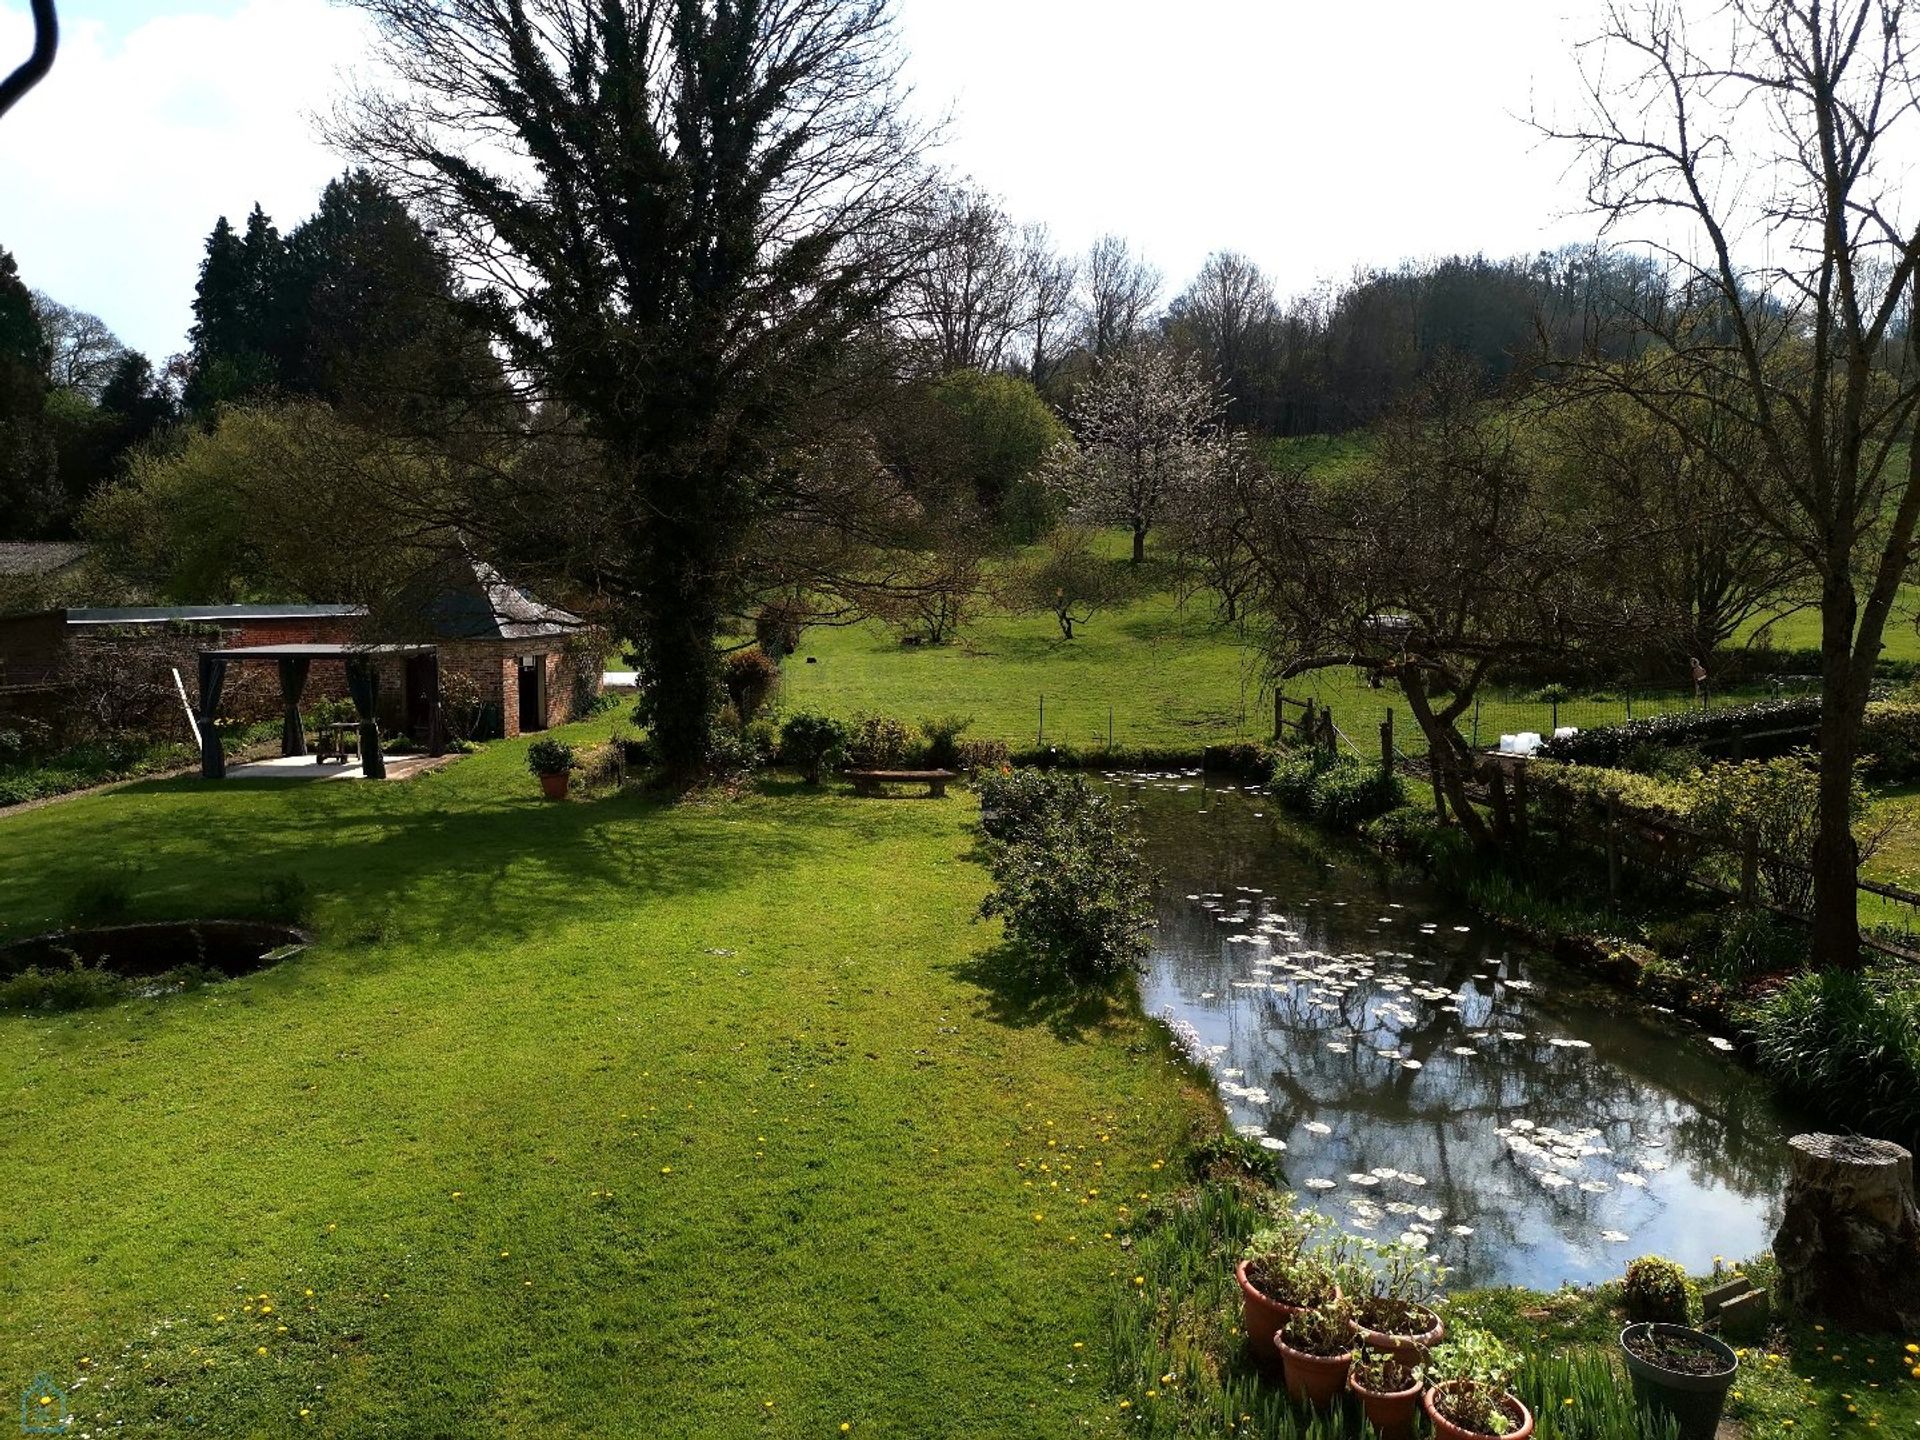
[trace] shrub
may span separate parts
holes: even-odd
[[[778,684],[781,673],[775,661],[758,648],[750,648],[729,654],[722,663],[722,683],[742,727],[752,721]]]
[[[1075,775],[1037,774],[1022,793],[1017,822],[998,827],[1003,835],[992,844],[988,863],[995,885],[980,908],[981,918],[1001,917],[1010,940],[1028,962],[1031,980],[1042,986],[1098,984],[1128,971],[1145,956],[1147,928],[1151,925],[1153,876],[1145,862],[1143,840],[1129,813]]]
[[[1858,972],[1831,970],[1797,975],[1744,1016],[1753,1029],[1758,1063],[1775,1081],[1824,1119],[1911,1145],[1920,1137],[1920,994],[1899,984],[1882,984]]]
[[[850,732],[846,746],[849,761],[853,767],[863,769],[884,769],[897,768],[907,755],[913,740],[912,732],[903,722],[884,714],[864,714],[857,717]]]
[[[960,736],[972,723],[971,716],[950,715],[922,719],[919,728],[924,741],[924,761],[929,768],[956,769],[960,766]]]
[[[534,742],[529,748],[527,758],[528,769],[535,775],[565,774],[575,767],[575,753],[571,746],[556,739],[544,738]]]
[[[1818,762],[1810,751],[1799,751],[1773,760],[1711,765],[1695,785],[1694,821],[1700,828],[1731,841],[1752,839],[1762,854],[1758,870],[1769,898],[1775,903],[1800,912],[1811,900],[1812,876],[1807,870],[1819,824]],[[1868,797],[1857,775],[1853,787],[1853,811],[1856,819],[1866,812]]]
[[[753,735],[725,727],[714,727],[709,736],[707,752],[707,767],[713,775],[724,778],[740,777],[751,773],[766,763],[767,757]]]
[[[0,1011],[57,1010],[79,1009],[115,1003],[127,992],[122,979],[105,968],[84,965],[77,961],[69,968],[44,970],[32,965],[0,981]]]
[[[1083,784],[1073,789],[1068,777],[1031,768],[1022,768],[979,776],[976,783],[981,805],[981,828],[990,840],[1008,844],[1038,834],[1054,813],[1068,804],[1093,798],[1094,792]]]
[[[783,763],[801,771],[810,784],[819,784],[825,768],[839,764],[846,756],[849,733],[845,724],[837,719],[811,712],[799,712],[786,718],[780,730],[779,757]]]
[[[1629,1321],[1686,1325],[1689,1317],[1687,1278],[1684,1268],[1675,1262],[1649,1254],[1631,1261],[1626,1268],[1623,1289],[1624,1305]]]
[[[1009,748],[1005,741],[984,739],[956,740],[955,751],[957,767],[969,771],[984,771],[997,770],[1007,765],[1009,760]]]
[[[1821,706],[1817,698],[1775,699],[1713,709],[1671,712],[1616,724],[1585,729],[1576,734],[1551,740],[1540,752],[1540,757],[1568,763],[1619,766],[1651,749],[1723,743],[1745,735],[1782,730],[1799,730],[1811,735],[1818,725]]]
[[[1920,698],[1871,702],[1866,708],[1860,743],[1860,753],[1869,757],[1868,773],[1875,782],[1885,784],[1903,783],[1920,777]]]
[[[1571,809],[1604,805],[1609,798],[1616,798],[1627,811],[1682,820],[1691,813],[1697,797],[1693,787],[1699,774],[1688,774],[1683,781],[1662,779],[1629,769],[1534,760],[1527,768],[1528,785],[1544,806]]]
[[[789,601],[772,601],[763,606],[755,617],[754,628],[756,644],[761,652],[777,664],[795,651],[799,645],[807,613],[798,603]]]
[[[1393,855],[1411,859],[1425,859],[1430,855],[1436,839],[1444,831],[1431,807],[1410,802],[1396,807],[1374,818],[1361,828],[1371,843]]]
[[[1378,765],[1350,757],[1334,758],[1316,750],[1285,755],[1275,762],[1269,780],[1269,789],[1284,807],[1308,815],[1331,828],[1351,831],[1405,804],[1407,796],[1398,776],[1381,771]]]

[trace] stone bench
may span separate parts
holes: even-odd
[[[943,769],[929,770],[850,770],[845,773],[858,795],[877,796],[883,793],[882,787],[888,784],[927,784],[929,797],[944,798],[948,782],[958,778],[957,772]]]

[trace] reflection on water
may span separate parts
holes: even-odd
[[[1621,997],[1497,931],[1358,851],[1334,846],[1282,820],[1257,791],[1206,789],[1197,775],[1112,778],[1139,807],[1153,861],[1165,879],[1144,996],[1147,1009],[1190,1026],[1236,1126],[1282,1149],[1291,1185],[1347,1228],[1382,1238],[1421,1233],[1463,1284],[1515,1283],[1540,1288],[1616,1277],[1632,1255],[1660,1252],[1696,1270],[1767,1249],[1777,1222],[1789,1122],[1757,1081],[1728,1062],[1694,1029],[1622,1004]]]

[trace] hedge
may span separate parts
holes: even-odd
[[[1766,732],[1782,730],[1804,730],[1810,739],[1818,724],[1822,705],[1818,697],[1768,700],[1710,710],[1670,712],[1611,725],[1583,729],[1572,735],[1553,739],[1538,752],[1543,758],[1578,765],[1620,766],[1642,748],[1671,748],[1708,745]]]

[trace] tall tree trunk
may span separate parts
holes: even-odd
[[[1856,599],[1852,578],[1844,563],[1829,564],[1822,588],[1822,705],[1819,735],[1818,825],[1812,855],[1813,885],[1812,960],[1818,967],[1853,968],[1860,963],[1857,904],[1858,849],[1852,833],[1853,766],[1858,749],[1864,702],[1854,663]]]
[[[719,565],[709,563],[705,547],[688,536],[673,545],[650,545],[645,561],[649,571],[640,584],[641,608],[640,626],[645,660],[641,681],[652,742],[669,778],[689,781],[707,774],[712,722],[721,685],[720,657],[716,644],[721,624]]]
[[[1143,524],[1136,522],[1133,527],[1132,538],[1132,549],[1131,564],[1140,565],[1144,560],[1144,546],[1148,528]]]

